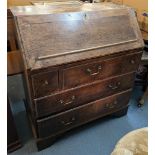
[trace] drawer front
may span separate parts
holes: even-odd
[[[41,117],[49,115],[53,113],[60,112],[64,111],[77,106],[88,103],[101,98],[120,92],[124,90],[126,90],[132,87],[134,78],[134,74],[132,73],[133,74],[128,74],[120,76],[102,81],[94,83],[90,85],[85,86],[67,91],[65,91],[59,94],[35,100],[35,105],[37,117]]]
[[[57,90],[58,90],[59,86],[58,77],[58,72],[57,70],[55,71],[47,72],[43,73],[35,74],[31,76],[32,80],[32,86],[33,92],[35,99],[36,97],[40,97],[44,96],[49,95],[53,92]]]
[[[70,129],[74,127],[85,123],[95,119],[111,113],[116,111],[126,106],[127,106],[130,97],[131,91],[132,90],[128,90],[123,92],[122,93],[116,94],[112,96],[98,100],[71,110],[69,110],[65,112],[42,119],[41,119],[37,121],[38,129],[38,136],[41,138],[55,134],[63,132]]]
[[[124,73],[131,72],[136,70],[140,61],[141,56],[141,52],[139,52],[139,53],[121,56],[113,58],[106,59],[101,61],[101,60],[97,62],[97,61],[86,64],[79,65],[74,67],[67,68],[63,70],[63,89],[65,89],[75,87],[79,85],[95,81],[96,80],[107,78],[114,76],[123,74]]]

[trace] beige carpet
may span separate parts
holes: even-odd
[[[116,145],[114,151],[110,154],[113,155],[148,155],[148,128],[143,128],[135,130],[131,132],[130,132],[121,138],[117,144]]]

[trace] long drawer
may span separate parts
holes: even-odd
[[[108,96],[128,89],[132,87],[134,78],[134,74],[132,73],[128,74],[127,74],[98,82],[88,85],[77,88],[62,92],[58,94],[49,96],[50,97],[46,97],[34,100],[36,114],[38,118],[41,117],[49,115],[55,113],[64,111],[86,103]]]
[[[137,68],[141,58],[142,52],[137,52],[137,53],[120,56],[99,60],[97,60],[97,59],[91,62],[70,67],[64,68],[63,73],[63,89],[73,88],[74,87],[87,83],[92,82],[96,80],[108,78],[110,77],[119,75],[133,71],[135,71]]]
[[[37,120],[38,131],[38,135],[40,139],[41,138],[52,135],[58,134],[65,131],[70,129],[74,127],[85,123],[95,119],[111,113],[120,109],[123,108],[128,105],[129,97],[130,99],[131,90],[132,89],[125,91],[103,99],[97,100],[88,104],[84,105],[78,107],[56,115],[53,115],[49,117],[43,119]]]

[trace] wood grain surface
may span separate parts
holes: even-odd
[[[43,7],[30,6],[16,7],[11,9],[14,16],[18,37],[21,52],[25,67],[24,72],[26,86],[29,102],[26,106],[32,121],[33,130],[35,134],[37,145],[39,150],[45,148],[54,142],[55,139],[63,133],[73,128],[104,116],[109,115],[122,116],[127,113],[128,103],[133,85],[134,81],[134,73],[138,67],[142,55],[143,41],[137,21],[134,10],[128,7],[107,3],[91,4],[69,5],[51,5]]]
[[[28,68],[34,69],[67,63],[73,61],[77,61],[83,59],[91,58],[95,56],[102,56],[106,55],[110,53],[116,53],[124,49],[139,48],[143,46],[143,43],[134,11],[130,8],[119,6],[112,4],[83,4],[78,6],[73,7],[60,5],[56,6],[48,6],[44,8],[38,9],[34,6],[24,7],[15,7],[11,9],[14,15],[19,39],[21,46],[21,50],[25,56],[25,60]]]
[[[116,77],[109,79],[96,82],[88,84],[88,85],[70,90],[59,92],[57,94],[48,96],[49,97],[44,97],[39,99],[35,99],[35,108],[37,117],[42,117],[68,110],[84,104],[86,104],[92,101],[109,96],[116,93],[132,88],[133,84],[134,74],[132,73]]]
[[[19,51],[10,51],[12,52],[8,52],[7,55],[7,75],[13,75],[21,73],[23,73],[24,69],[24,67],[22,59],[21,52]]]
[[[113,110],[114,112],[117,108],[117,111],[119,108],[126,107],[130,97],[131,91],[132,90],[128,90],[119,94],[116,94],[112,96],[98,100],[95,101],[90,103],[65,112],[42,119],[41,119],[37,121],[38,125],[38,129],[39,135],[40,138],[47,137],[47,136],[59,134],[72,128],[85,123],[101,117],[108,114],[109,113]]]

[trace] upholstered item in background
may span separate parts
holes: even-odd
[[[115,147],[114,151],[110,154],[113,155],[148,155],[148,128],[140,128],[142,129],[138,129],[131,132],[121,138]]]

